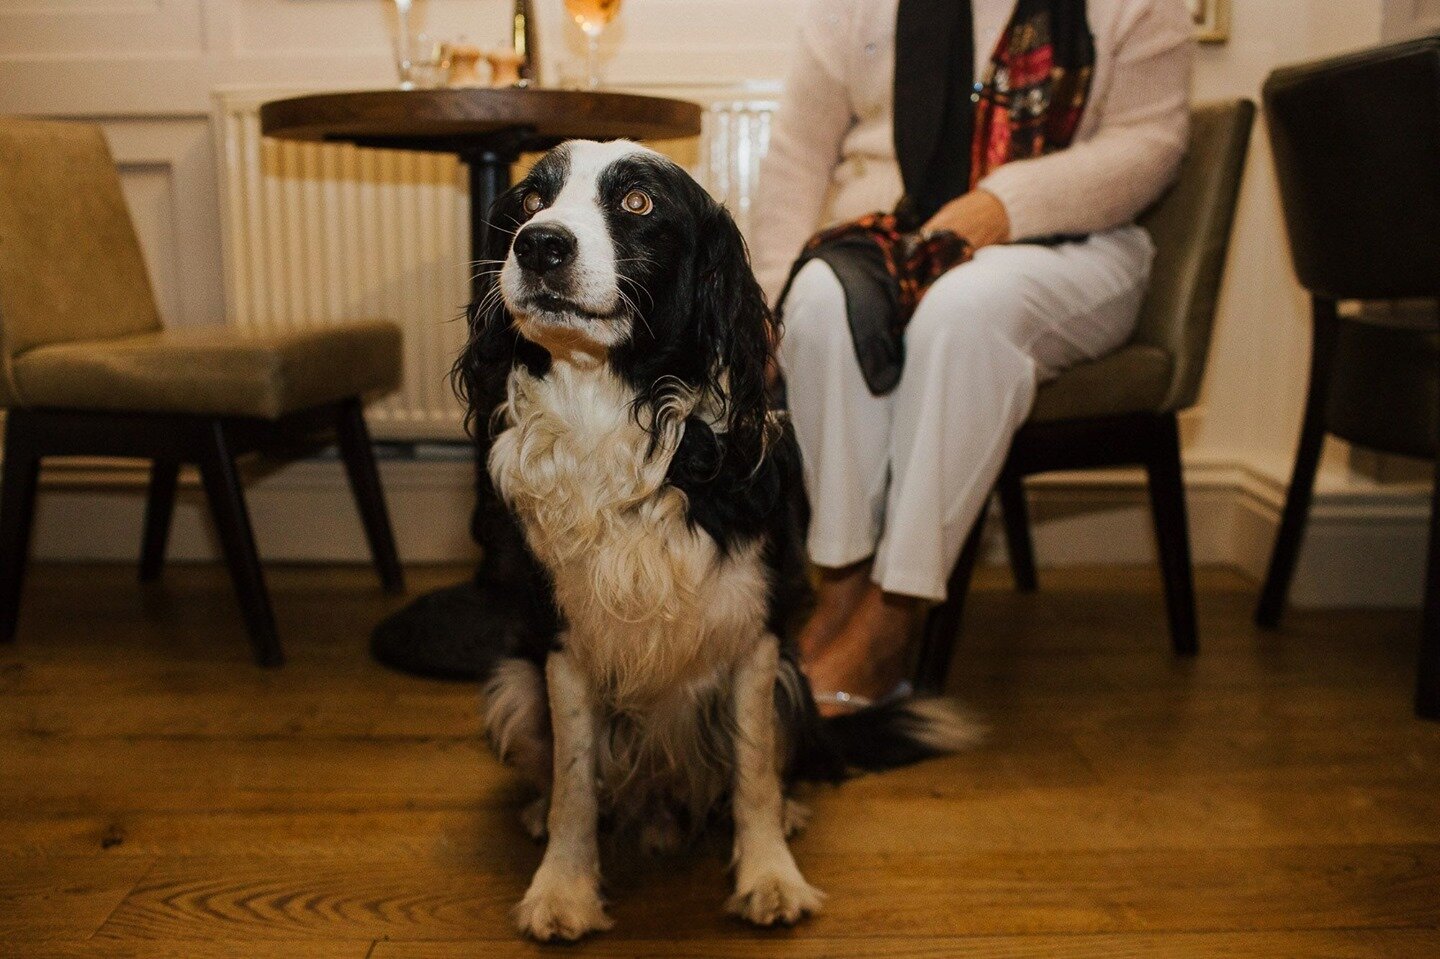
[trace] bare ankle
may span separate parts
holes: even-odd
[[[869,586],[869,576],[872,564],[871,559],[867,558],[843,567],[816,567],[819,574],[819,594],[823,598],[827,595],[836,599],[851,596]]]
[[[870,562],[868,559],[845,567],[817,567],[819,578],[815,610],[797,637],[802,658],[811,659],[820,654],[846,627],[870,587],[869,578]]]

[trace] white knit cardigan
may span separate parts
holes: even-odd
[[[804,242],[821,226],[894,207],[903,189],[894,150],[892,106],[897,0],[809,0],[802,13],[799,39],[761,173],[751,238],[756,272],[773,305]],[[1072,146],[1048,156],[1012,162],[990,173],[979,185],[1001,199],[1009,216],[1013,239],[1096,232],[1128,223],[1163,191],[1174,175],[1187,141],[1193,27],[1185,0],[1087,0],[1088,17],[1098,56],[1088,103]],[[977,81],[1015,7],[1015,0],[974,0]]]

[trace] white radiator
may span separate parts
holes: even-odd
[[[405,440],[453,439],[462,437],[462,412],[450,389],[449,370],[464,341],[463,309],[469,290],[469,204],[465,173],[452,156],[271,140],[260,136],[258,110],[263,101],[306,92],[268,89],[217,92],[214,118],[222,207],[226,293],[231,323],[273,328],[331,324],[353,319],[384,318],[398,322],[404,330],[403,384],[397,392],[370,408],[371,427],[378,438]],[[770,120],[775,104],[773,88],[649,88],[635,92],[680,96],[706,107],[702,135],[696,140],[656,145],[681,162],[727,206],[747,232],[759,161],[768,144]]]

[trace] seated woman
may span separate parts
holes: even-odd
[[[1154,255],[1150,238],[1133,220],[1172,181],[1187,142],[1192,23],[1184,0],[811,0],[802,16],[799,46],[762,170],[754,241],[756,272],[784,322],[780,359],[813,511],[807,547],[822,575],[817,609],[799,638],[807,670],[822,701],[857,704],[901,688],[906,652],[926,602],[944,600],[947,576],[1003,465],[1013,434],[1027,418],[1039,383],[1078,362],[1101,356],[1126,342],[1134,326]],[[805,242],[818,227],[893,209],[894,217],[872,217]]]

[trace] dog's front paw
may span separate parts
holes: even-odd
[[[576,940],[593,931],[608,930],[614,923],[606,914],[594,880],[584,875],[546,875],[543,870],[537,874],[525,896],[515,909],[514,916],[517,927],[522,933],[541,941],[562,940]]]
[[[790,925],[799,921],[802,917],[819,911],[825,899],[825,894],[807,883],[796,869],[766,871],[737,884],[736,891],[727,902],[727,911],[759,926]]]

